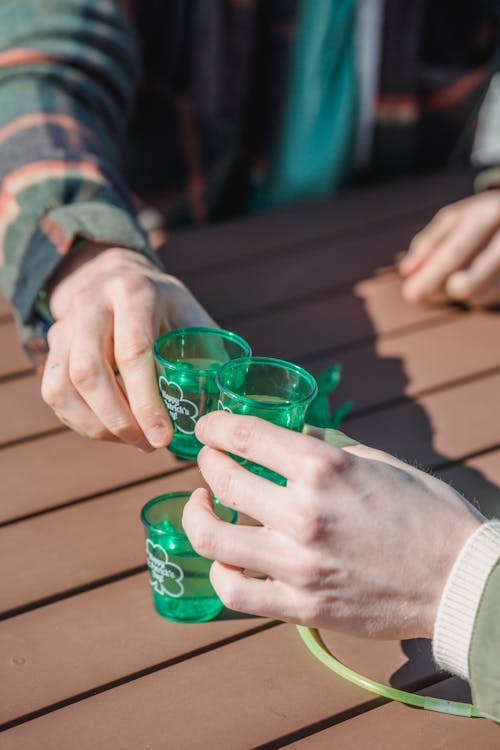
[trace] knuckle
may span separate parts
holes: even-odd
[[[61,400],[61,390],[57,383],[52,379],[44,377],[41,386],[41,395],[43,400],[52,410],[56,411],[60,406]]]
[[[82,432],[88,439],[102,441],[109,440],[109,433],[104,427],[95,425],[90,425],[83,429]]]
[[[61,334],[62,330],[62,321],[57,321],[51,325],[48,331],[47,336],[47,340],[49,347],[49,349],[54,346],[55,343]]]
[[[224,580],[217,582],[217,592],[224,605],[229,609],[237,611],[242,610],[243,606],[243,603],[241,595],[237,587],[233,581]]]
[[[193,547],[197,553],[206,558],[213,559],[214,553],[213,535],[209,531],[198,527],[191,529],[190,540]]]
[[[149,352],[153,344],[153,340],[145,331],[134,335],[116,351],[116,360],[118,365],[124,367],[135,364],[137,361],[142,359],[147,352]]]
[[[95,303],[95,299],[93,290],[87,286],[75,292],[71,300],[71,309],[76,315],[80,316],[90,309]]]
[[[447,220],[455,216],[456,212],[456,207],[452,204],[441,207],[441,208],[437,211],[434,218],[440,220],[444,219]]]
[[[296,513],[294,519],[292,532],[296,539],[306,545],[311,545],[324,539],[330,528],[331,524],[331,520],[321,507],[319,503],[315,503],[313,499],[309,498],[307,503],[304,503]]]
[[[111,433],[124,442],[134,442],[140,437],[141,432],[131,419],[127,419],[126,417],[118,416],[112,416],[109,421],[108,428]]]
[[[108,270],[115,275],[118,273],[122,272],[128,267],[127,262],[128,258],[124,256],[123,250],[118,247],[108,247],[106,251],[99,256],[99,261],[100,265],[104,270]]]
[[[155,285],[152,279],[142,273],[136,272],[128,272],[113,279],[113,290],[119,298],[128,300],[132,296],[140,294],[149,296],[155,293]]]
[[[233,428],[231,438],[231,446],[234,452],[238,454],[244,454],[252,444],[253,434],[252,419],[245,417],[241,417],[236,422]]]
[[[315,450],[310,452],[306,453],[303,459],[303,476],[306,482],[314,488],[321,489],[328,487],[334,479],[344,472],[347,467],[348,461],[344,452],[334,452],[329,450],[327,446],[323,446],[319,449],[315,445]]]
[[[100,371],[99,363],[90,359],[79,359],[70,360],[69,369],[70,379],[77,389],[92,390],[96,385],[99,379]]]
[[[218,470],[213,477],[210,477],[210,485],[215,496],[220,499],[228,500],[235,497],[235,482],[230,472],[226,471],[222,472]]]

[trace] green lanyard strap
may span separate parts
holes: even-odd
[[[317,629],[309,628],[302,626],[296,626],[299,634],[310,652],[327,667],[343,678],[359,687],[386,698],[424,709],[447,714],[469,717],[481,718],[481,715],[473,705],[461,702],[442,699],[416,694],[393,688],[387,685],[375,681],[354,671],[337,660],[328,650]]]

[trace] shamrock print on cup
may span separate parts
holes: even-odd
[[[190,400],[185,398],[183,390],[176,382],[167,380],[164,376],[159,376],[159,386],[162,397],[173,423],[175,429],[184,434],[193,435],[199,411],[197,405]]]
[[[146,542],[146,551],[147,561],[150,573],[150,583],[152,588],[160,595],[177,598],[183,596],[184,592],[184,586],[182,582],[184,576],[184,572],[177,564],[169,562],[168,555],[166,551],[159,545],[153,543],[149,538]]]

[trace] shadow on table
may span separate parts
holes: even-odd
[[[224,608],[222,612],[218,615],[217,620],[225,620],[223,621],[232,620],[250,619],[255,620],[262,620],[262,617],[245,613],[239,612]]]
[[[360,204],[358,213],[361,226],[367,209],[377,212],[382,209],[387,227],[386,234],[379,225],[375,234],[366,226],[364,239],[356,228],[357,250],[339,235],[329,241],[327,232],[329,221],[325,218],[324,238],[315,242],[307,240],[300,223],[312,222],[312,218],[302,211],[290,212],[285,223],[273,229],[280,242],[292,242],[295,227],[305,249],[291,253],[286,264],[281,262],[279,276],[271,280],[289,293],[289,298],[282,294],[278,305],[259,310],[258,306],[241,316],[233,315],[226,324],[249,341],[254,351],[260,354],[290,359],[303,364],[314,372],[351,357],[351,376],[346,365],[338,396],[341,401],[371,392],[366,404],[376,404],[366,419],[352,419],[345,422],[345,431],[362,441],[420,465],[439,467],[450,463],[450,458],[434,449],[432,425],[424,409],[407,396],[408,377],[402,360],[396,357],[380,357],[376,347],[376,331],[398,328],[417,329],[432,318],[424,312],[419,316],[403,303],[397,287],[385,276],[375,294],[364,299],[355,290],[349,295],[346,279],[356,272],[366,278],[383,265],[390,265],[397,253],[407,247],[413,231],[408,223],[408,237],[395,240],[385,194],[379,196],[377,205]],[[250,220],[244,225],[217,230],[218,243],[211,234],[204,243],[201,237],[186,237],[180,259],[184,268],[194,267],[197,254],[210,245],[219,249],[224,240],[230,246],[235,287],[242,296],[259,300],[258,279],[265,277],[268,258],[259,253],[251,263],[252,273],[242,274],[238,264],[240,243],[245,251],[251,236],[256,244],[270,241],[270,230],[265,217],[256,221],[253,234]],[[479,471],[469,466],[461,468],[460,479],[490,513],[496,503],[500,506],[500,490]],[[408,641],[401,644],[408,661],[393,674],[395,685],[411,676],[413,668],[422,679],[422,666],[431,659],[428,645],[421,641]],[[198,291],[198,298],[217,319],[216,298],[206,285]],[[307,273],[309,253],[321,245],[321,273]],[[415,357],[431,357],[432,353],[418,350]],[[235,613],[226,613],[221,617],[241,617]],[[427,675],[436,672],[431,661]],[[332,200],[331,211],[334,217],[336,205]],[[439,202],[447,197],[440,194]]]
[[[380,327],[372,320],[363,300],[357,299],[358,304],[364,308],[366,340],[371,338],[373,344],[364,347],[363,359],[364,369],[364,383],[367,390],[375,378],[374,388],[378,388],[381,381],[390,385],[390,399],[395,406],[392,412],[390,403],[383,406],[378,417],[374,408],[366,419],[347,419],[343,427],[348,434],[372,446],[385,450],[421,467],[438,467],[451,463],[449,457],[437,451],[434,445],[432,425],[424,408],[406,395],[408,381],[403,360],[396,357],[381,357],[377,352],[375,344],[375,330]],[[432,658],[431,641],[424,639],[401,641],[401,647],[407,661],[391,675],[390,684],[396,687],[425,684],[425,679],[436,673],[436,666]],[[489,480],[482,472],[470,466],[462,464],[459,468],[458,479],[453,483],[458,491],[463,487],[464,495],[474,498],[474,502],[486,516],[498,515],[500,506],[500,488]],[[449,683],[450,699],[469,701],[468,686],[460,680],[454,680]],[[349,393],[349,381],[346,377],[340,392],[342,400]],[[336,362],[342,363],[342,353],[337,356],[333,353],[329,364]],[[332,325],[349,325],[349,320],[332,321]],[[361,315],[359,309],[356,313],[358,329]],[[359,378],[356,387],[363,388],[363,381]],[[416,352],[415,357],[427,356],[421,352]],[[328,363],[322,357],[322,368]],[[442,688],[446,694],[447,686]]]
[[[418,686],[423,674],[434,674],[435,666],[432,656],[432,650],[431,641],[427,639],[413,639],[400,642],[402,650],[409,660],[399,668],[391,677],[390,682],[391,686],[402,689],[413,683]],[[468,683],[458,678],[454,679],[443,684],[439,692],[441,698],[469,703],[473,701]],[[427,694],[433,694],[433,686],[423,691]],[[448,676],[443,672],[443,677]]]
[[[405,393],[408,380],[402,360],[394,357],[385,358],[379,356],[374,346],[370,350],[370,358],[367,362],[367,373],[376,370],[377,379],[382,378],[391,383],[392,394],[395,400],[406,400],[403,421],[400,410],[398,417],[388,430],[380,431],[376,437],[372,434],[366,436],[366,440],[369,444],[396,454],[412,462],[417,455],[419,465],[438,467],[449,462],[449,457],[438,452],[434,447],[432,426],[425,410],[417,402],[407,399]],[[408,660],[391,675],[390,682],[392,686],[401,688],[413,684],[417,687],[421,681],[425,682],[425,677],[436,672],[436,666],[433,659],[431,641],[426,639],[414,639],[401,642],[401,650]],[[453,483],[458,491],[462,490],[486,516],[498,515],[500,506],[500,488],[486,478],[482,472],[467,465],[461,464],[459,472],[459,479]],[[471,701],[470,691],[466,682],[457,679],[442,685],[443,697],[452,700]],[[367,312],[367,329],[371,324],[370,316]],[[412,435],[401,439],[401,435],[405,435],[407,429]],[[363,440],[363,434],[356,434],[357,438]],[[349,434],[349,423],[345,429]]]

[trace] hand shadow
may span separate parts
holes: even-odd
[[[460,327],[473,314],[443,306],[420,308],[403,303],[397,272],[385,269],[408,243],[415,231],[429,221],[437,209],[466,193],[451,174],[423,179],[344,196],[319,204],[250,218],[171,239],[167,258],[171,272],[177,271],[219,323],[241,334],[250,344],[254,353],[296,361],[316,373],[337,362],[343,366],[342,382],[333,396],[334,407],[351,398],[355,405],[341,429],[361,441],[441,474],[491,515],[500,512],[500,490],[478,467],[461,463],[469,448],[461,455],[447,423],[446,410],[457,411],[446,398],[463,381],[480,381],[481,367],[474,371],[475,359],[468,356],[466,339],[461,340]],[[428,644],[420,640],[401,643],[407,662],[393,673],[392,680],[397,685],[435,673]],[[492,452],[500,443],[500,427],[492,426],[484,440],[471,441],[471,454]],[[466,432],[476,417],[474,403],[462,403],[461,417],[471,415],[461,426]],[[435,429],[440,444],[455,445],[449,456],[439,450],[435,438]],[[461,357],[446,353],[453,335]],[[204,272],[189,272],[202,264]]]

